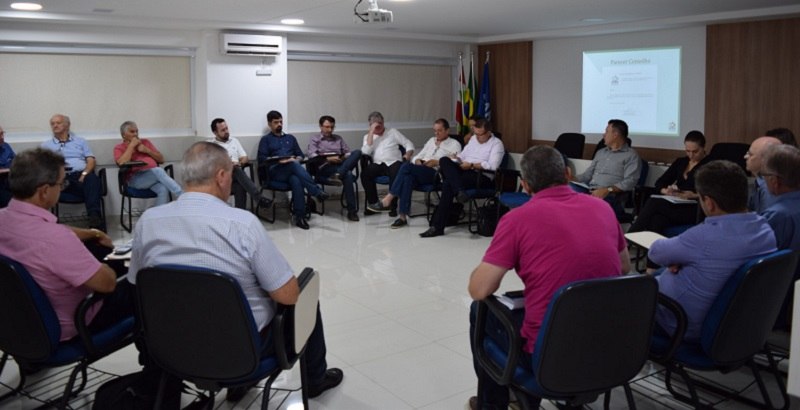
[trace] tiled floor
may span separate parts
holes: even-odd
[[[341,386],[311,401],[312,409],[463,409],[468,398],[475,393],[476,379],[472,369],[468,338],[468,309],[470,301],[466,288],[470,272],[478,263],[491,239],[469,234],[464,226],[448,229],[445,237],[422,239],[417,235],[428,227],[424,217],[412,218],[408,227],[396,230],[388,229],[393,219],[384,214],[365,217],[358,223],[348,222],[337,209],[328,209],[326,216],[314,216],[310,221],[311,229],[306,232],[290,225],[284,211],[275,224],[265,223],[266,229],[297,272],[307,265],[319,271],[322,279],[321,302],[327,342],[329,366],[342,367],[346,378]],[[648,363],[633,385],[638,409],[688,409],[672,399],[664,388],[662,370]],[[71,402],[72,408],[89,408],[95,388],[112,374],[126,374],[136,370],[136,350],[131,347],[93,365],[88,389]],[[260,392],[253,390],[235,406],[218,397],[215,408],[260,408]],[[271,408],[296,409],[300,394],[280,392],[271,399]],[[39,406],[40,402],[23,397],[1,403],[4,409],[27,409]],[[281,377],[275,386],[294,389],[298,387],[298,373],[292,370]],[[49,372],[34,378],[42,386],[55,386],[60,375]],[[121,243],[131,236],[118,227],[118,221],[110,219],[111,235]],[[520,280],[511,271],[503,282],[502,290],[521,289]],[[613,392],[612,408],[625,408],[624,394],[618,388]],[[33,396],[49,397],[58,393],[58,388],[38,389],[30,391]],[[736,409],[748,407],[724,401],[714,407]],[[17,377],[7,370],[2,376],[3,383],[11,383]],[[556,409],[553,404],[544,401],[543,408]],[[591,408],[602,408],[602,401],[597,401]],[[741,373],[734,373],[735,378],[742,379]],[[736,381],[744,387],[749,382]],[[185,394],[184,403],[192,399]]]

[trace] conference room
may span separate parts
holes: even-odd
[[[154,142],[180,182],[182,154],[194,143],[214,138],[208,124],[222,117],[253,160],[261,137],[269,131],[266,114],[273,109],[284,114],[283,131],[294,135],[303,149],[319,130],[318,117],[331,114],[336,120],[336,131],[352,149],[360,148],[369,126],[367,116],[376,109],[384,115],[387,127],[401,131],[419,150],[432,135],[436,118],[447,118],[455,135],[457,101],[463,102],[461,70],[467,90],[472,79],[475,104],[482,84],[488,82],[491,122],[502,135],[511,168],[517,169],[523,152],[535,145],[553,145],[560,133],[575,132],[587,136],[582,155],[570,161],[578,171],[586,168],[610,118],[622,118],[630,123],[632,146],[650,165],[649,184],[676,158],[685,156],[683,138],[689,130],[702,130],[710,147],[718,143],[748,143],[776,126],[800,131],[797,38],[800,6],[789,0],[751,1],[724,5],[701,2],[644,6],[632,1],[600,7],[554,2],[533,5],[521,0],[500,5],[471,1],[380,1],[376,7],[393,12],[393,23],[364,22],[352,14],[355,1],[280,1],[269,4],[163,3],[111,4],[45,4],[42,11],[0,10],[0,125],[15,153],[36,147],[52,135],[48,121],[56,112],[70,115],[72,132],[88,141],[108,184],[104,203],[109,236],[120,246],[133,238],[119,223],[122,204],[113,149],[120,141],[119,124],[135,120],[141,137]],[[389,229],[394,219],[384,214],[363,216],[363,189],[359,223],[349,222],[338,206],[339,189],[328,187],[333,195],[323,215],[311,215],[309,231],[295,228],[282,195],[275,223],[261,222],[297,275],[307,266],[318,271],[330,366],[344,370],[342,386],[310,401],[310,408],[353,409],[462,409],[477,387],[470,348],[468,280],[493,238],[471,234],[464,225],[448,228],[446,236],[426,240],[418,236],[429,227],[425,217],[412,217],[403,229]],[[72,408],[89,408],[98,387],[112,378],[139,370],[136,350],[131,346],[89,366],[89,384],[69,403]],[[663,368],[649,362],[631,383],[636,405],[645,408],[688,408],[665,389]],[[12,408],[34,408],[61,394],[69,369],[31,374],[26,392],[1,403]],[[269,399],[269,408],[292,408],[300,400],[298,369],[280,376],[273,387],[287,388]],[[232,35],[266,36],[273,49],[249,55],[232,52]],[[721,382],[759,398],[758,388],[745,370]],[[253,389],[235,405],[218,396],[215,408],[258,408],[262,392]],[[83,206],[61,203],[58,213],[64,223],[84,224]],[[16,366],[9,362],[0,375],[0,395],[17,384]],[[717,408],[750,408],[715,394],[701,396]],[[507,274],[498,293],[523,288],[516,275]],[[612,390],[612,408],[627,407],[623,388]],[[425,213],[424,193],[415,193],[411,214]],[[153,200],[133,201],[134,223]],[[304,18],[304,26],[281,24],[283,18]],[[356,5],[356,12],[369,14],[370,1]],[[777,387],[768,380],[770,392],[777,397]],[[798,381],[787,383],[797,393]],[[543,400],[542,408],[557,407]]]

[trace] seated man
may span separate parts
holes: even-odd
[[[767,148],[764,154],[760,174],[765,187],[774,198],[773,204],[761,213],[774,232],[778,249],[790,249],[796,252],[800,252],[800,150],[792,145],[786,144],[782,145],[773,145]],[[790,320],[794,286],[792,285],[787,291],[787,295],[780,315],[776,323],[776,328],[786,330],[791,326]],[[798,264],[793,282],[800,279],[800,264]]]
[[[230,207],[225,202],[230,195],[233,166],[225,150],[218,145],[208,142],[198,142],[191,146],[183,158],[183,182],[186,192],[178,200],[164,206],[152,208],[145,212],[135,227],[129,275],[130,281],[134,283],[139,269],[166,264],[195,265],[232,275],[240,284],[252,310],[255,322],[265,341],[265,351],[271,348],[272,339],[269,335],[269,324],[275,313],[275,303],[295,304],[299,294],[298,283],[289,264],[275,246],[256,216],[248,212]],[[340,369],[327,368],[325,342],[321,317],[318,309],[316,325],[305,349],[308,367],[309,397],[315,397],[342,382],[343,374]],[[228,400],[237,401],[245,394],[246,389],[228,390]]]
[[[276,111],[270,111],[267,115],[268,124],[271,131],[262,137],[259,143],[258,154],[258,161],[262,164],[266,164],[271,180],[286,182],[290,185],[292,192],[292,205],[293,223],[298,227],[305,230],[310,229],[305,217],[306,212],[304,191],[321,201],[330,196],[319,188],[301,163],[304,158],[304,154],[300,148],[296,139],[292,134],[283,134],[282,127],[283,120],[281,114]],[[274,158],[279,158],[273,162],[269,162]]]
[[[113,246],[110,238],[100,230],[75,228],[59,224],[56,217],[49,210],[55,205],[66,182],[63,158],[60,154],[41,148],[21,152],[14,160],[9,175],[9,184],[13,197],[7,208],[0,210],[0,254],[15,260],[25,266],[35,281],[42,289],[52,305],[61,326],[61,341],[68,340],[78,335],[74,320],[77,307],[92,291],[112,294],[91,308],[87,314],[87,322],[92,330],[101,330],[133,314],[134,309],[132,293],[128,284],[116,282],[117,275],[112,268],[98,260],[87,247],[98,247],[104,249],[100,254],[107,255]]]
[[[594,196],[603,199],[611,205],[618,218],[624,214],[624,205],[619,195],[623,193],[633,191],[639,179],[641,170],[641,161],[637,154],[627,143],[628,133],[628,126],[623,120],[613,119],[608,122],[603,138],[606,147],[600,149],[585,172],[575,177],[575,181],[587,184],[589,188],[588,192]]]
[[[224,119],[220,118],[215,118],[211,124],[211,129],[216,137],[209,141],[217,144],[225,148],[234,166],[233,171],[233,181],[232,190],[234,197],[234,204],[236,208],[242,209],[246,209],[246,194],[250,195],[252,199],[259,202],[259,207],[268,208],[273,204],[271,200],[262,196],[260,190],[253,181],[244,171],[242,167],[248,164],[249,160],[246,152],[240,142],[235,138],[230,136],[229,128]]]
[[[522,186],[526,192],[535,194],[531,200],[505,214],[500,220],[494,237],[481,262],[471,274],[468,291],[474,300],[482,300],[497,291],[505,273],[513,268],[525,285],[524,293],[525,308],[512,311],[520,328],[520,335],[525,339],[524,354],[528,359],[521,359],[520,363],[531,363],[530,357],[552,295],[562,286],[578,280],[616,276],[630,270],[630,259],[625,238],[612,210],[601,200],[574,192],[567,185],[571,173],[560,153],[552,147],[536,146],[526,152],[521,160]],[[473,352],[473,360],[479,381],[478,397],[469,399],[471,409],[506,409],[508,405],[508,391],[506,387],[498,385],[483,370]],[[501,324],[493,315],[486,320],[488,336],[508,349],[507,337]],[[470,319],[473,327],[477,303],[473,301]]]
[[[377,212],[383,212],[390,211],[390,206],[395,197],[399,197],[399,218],[392,223],[391,228],[396,229],[407,225],[407,216],[409,215],[413,190],[418,185],[434,183],[439,165],[439,159],[443,157],[453,157],[461,152],[461,144],[448,136],[449,124],[446,119],[440,118],[435,121],[433,128],[435,134],[425,145],[422,151],[409,162],[402,165],[387,195],[377,204],[369,205],[368,209]]]
[[[745,156],[746,162],[746,169],[755,177],[753,185],[750,187],[748,205],[749,210],[758,213],[762,212],[772,205],[775,199],[766,187],[763,179],[760,175],[761,168],[763,163],[763,153],[769,146],[782,144],[778,138],[770,136],[763,136],[755,139],[751,144]]]
[[[356,222],[360,220],[357,213],[357,199],[355,195],[354,178],[352,171],[358,164],[361,154],[360,150],[351,151],[342,137],[333,133],[335,126],[335,119],[331,116],[325,115],[319,118],[320,133],[312,136],[308,146],[308,154],[309,160],[307,166],[310,172],[317,180],[330,185],[342,186],[348,211],[347,216],[348,220]]]
[[[444,235],[444,228],[449,217],[452,202],[454,198],[463,203],[470,199],[463,190],[468,189],[494,187],[494,174],[482,173],[478,176],[469,170],[487,170],[494,171],[499,168],[505,153],[503,142],[492,134],[491,124],[488,120],[477,118],[474,128],[474,135],[469,141],[460,154],[449,157],[443,157],[439,159],[440,172],[442,176],[442,194],[429,229],[419,235],[426,238]]]
[[[50,126],[53,133],[53,137],[43,142],[41,147],[60,153],[66,161],[66,173],[67,185],[64,191],[83,198],[89,220],[89,226],[96,229],[105,230],[105,222],[101,216],[102,202],[102,188],[100,179],[94,172],[96,160],[86,140],[73,134],[70,130],[71,123],[69,117],[61,114],[56,114],[50,120]]]
[[[683,307],[688,318],[685,340],[694,341],[699,340],[703,322],[711,305],[726,282],[741,265],[753,258],[776,251],[775,236],[764,218],[753,213],[747,213],[747,200],[748,184],[747,177],[741,167],[729,161],[720,160],[709,162],[698,170],[695,176],[695,184],[701,207],[706,216],[705,222],[691,228],[678,236],[654,241],[647,256],[655,263],[665,267],[658,274],[659,292],[673,299]],[[656,321],[661,330],[673,335],[676,327],[676,319],[665,307],[659,306],[656,315]]]
[[[9,169],[14,158],[15,154],[11,146],[4,141],[5,131],[0,126],[0,208],[5,207],[11,199],[11,195],[8,184],[8,175]]]
[[[375,180],[378,176],[388,176],[391,187],[401,166],[403,160],[408,160],[413,156],[414,146],[412,142],[396,129],[386,129],[384,125],[384,118],[381,113],[376,111],[369,114],[368,118],[369,126],[369,132],[364,136],[361,150],[363,154],[372,156],[373,163],[361,170],[361,183],[364,188],[367,204],[377,205],[378,199],[377,186]],[[375,213],[368,208],[364,212],[365,216]],[[404,156],[400,150],[401,146],[406,150]],[[389,214],[393,216],[394,210]],[[397,205],[392,205],[393,210]]]
[[[144,162],[144,165],[134,166],[127,175],[128,186],[137,189],[148,189],[154,192],[157,196],[155,200],[155,206],[162,205],[170,201],[169,194],[172,193],[177,199],[183,192],[179,184],[173,180],[159,164],[164,163],[164,157],[148,139],[139,139],[138,128],[134,121],[124,121],[119,128],[123,141],[114,147],[114,159],[120,167],[126,163],[132,161]]]

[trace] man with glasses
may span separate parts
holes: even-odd
[[[756,139],[752,142],[748,151],[745,155],[746,163],[746,168],[752,175],[756,177],[754,183],[750,188],[748,204],[748,208],[752,211],[760,213],[769,207],[774,201],[774,197],[769,192],[765,186],[764,181],[759,175],[763,161],[762,158],[762,153],[768,146],[782,144],[778,138],[769,136],[763,136]]]
[[[9,169],[14,158],[15,154],[11,146],[4,141],[5,133],[2,127],[0,127],[0,208],[6,207],[11,198],[11,194],[8,185],[8,175]]]
[[[41,287],[51,303],[61,326],[61,341],[77,336],[74,320],[76,309],[80,302],[93,291],[112,294],[90,309],[86,318],[91,330],[101,330],[117,322],[120,318],[133,314],[132,292],[127,284],[117,284],[117,275],[111,267],[99,261],[87,247],[96,246],[104,247],[107,255],[113,245],[110,238],[104,233],[96,229],[75,228],[57,223],[57,218],[49,211],[57,202],[62,189],[66,185],[65,160],[61,155],[46,149],[38,148],[21,152],[12,163],[9,174],[9,185],[13,197],[7,207],[0,211],[0,255],[13,259],[25,266],[37,284]]]
[[[102,189],[100,179],[94,172],[96,161],[93,153],[86,140],[70,132],[70,120],[68,116],[61,114],[56,114],[50,120],[50,126],[53,133],[53,137],[43,142],[40,147],[57,152],[66,160],[66,177],[68,185],[65,191],[83,198],[89,220],[89,226],[96,229],[105,230],[105,221],[101,218],[102,200]]]

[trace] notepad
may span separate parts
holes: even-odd
[[[697,204],[697,201],[693,199],[684,199],[679,197],[667,195],[651,195],[651,198],[658,198],[663,199],[675,204]]]

